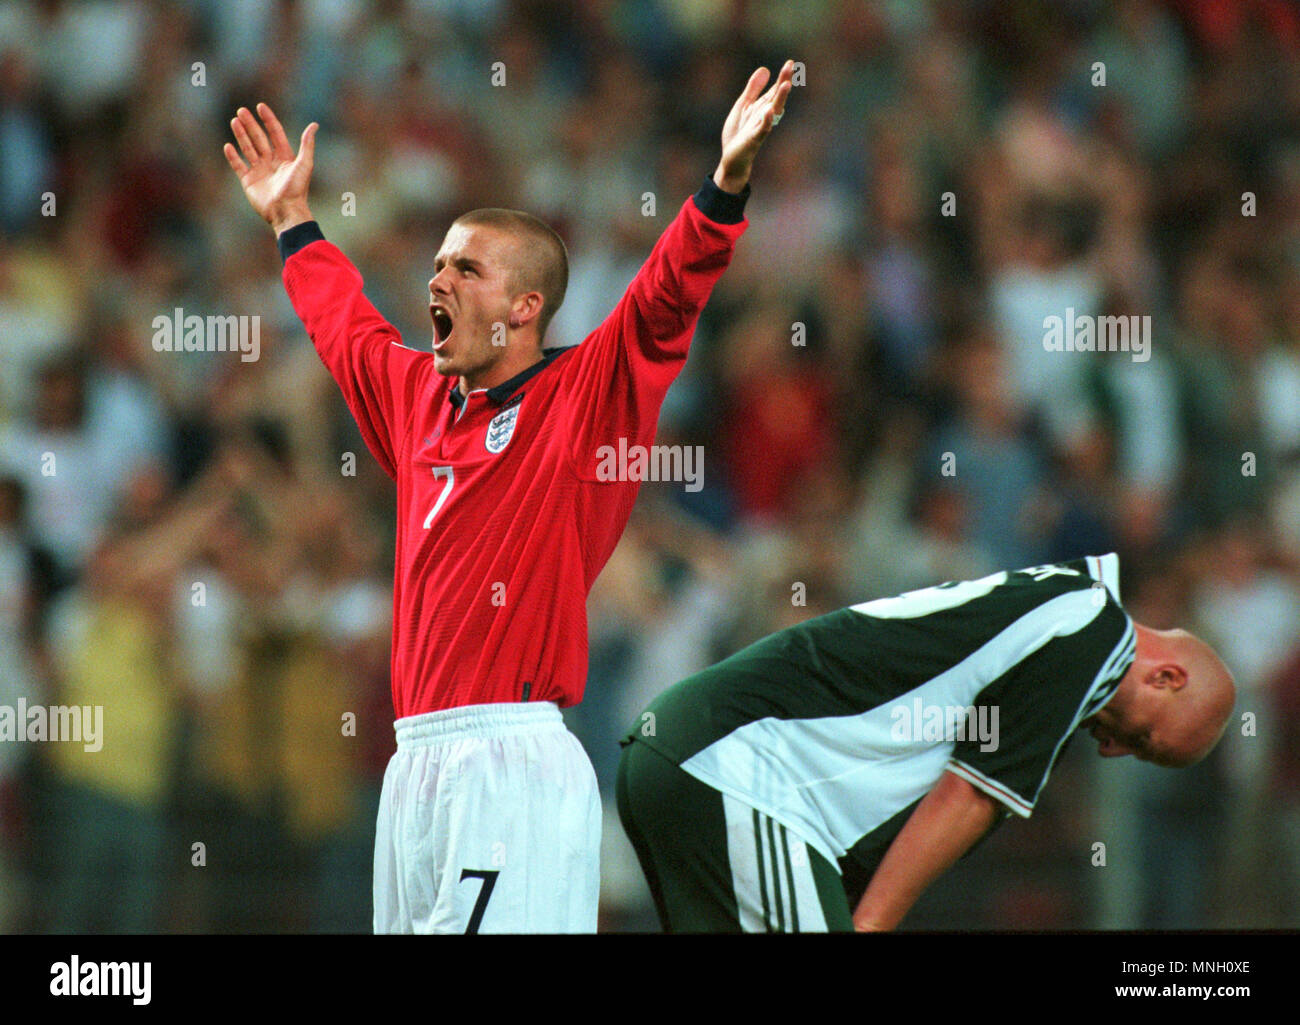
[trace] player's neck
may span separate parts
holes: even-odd
[[[462,395],[468,395],[471,391],[486,390],[508,381],[543,359],[540,343],[534,348],[521,345],[507,351],[500,360],[483,370],[460,376],[457,386]]]

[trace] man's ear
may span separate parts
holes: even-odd
[[[532,291],[517,297],[512,305],[508,323],[511,328],[519,328],[533,320],[540,314],[543,304],[543,298],[540,292]]]
[[[1187,684],[1188,674],[1185,667],[1175,662],[1166,662],[1158,665],[1148,678],[1153,685],[1159,688],[1177,691]]]

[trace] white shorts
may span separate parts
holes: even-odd
[[[397,748],[386,770],[378,813],[374,868],[374,933],[577,933],[597,930],[601,809],[595,773],[581,744],[566,728],[556,704],[541,702],[476,705],[402,718],[396,722]]]

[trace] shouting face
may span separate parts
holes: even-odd
[[[479,386],[474,381],[487,377],[506,354],[507,327],[510,323],[515,283],[515,243],[509,235],[491,226],[455,223],[449,230],[435,260],[435,275],[429,282],[435,368],[439,374],[462,376],[468,389]]]

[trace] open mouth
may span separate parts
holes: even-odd
[[[454,324],[451,315],[439,303],[431,303],[430,310],[434,333],[433,350],[440,350],[445,344],[453,330]]]

